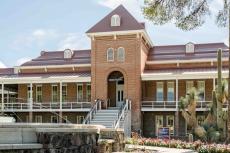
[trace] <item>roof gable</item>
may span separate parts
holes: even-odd
[[[95,25],[86,32],[87,33],[107,32],[117,31],[121,31],[136,30],[145,29],[145,25],[144,27],[143,23],[139,23],[127,10],[123,5],[119,5],[119,6],[106,16]],[[120,26],[116,26],[112,27],[111,24],[111,17],[116,14],[119,15],[121,20],[120,22]]]

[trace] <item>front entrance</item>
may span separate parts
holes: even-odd
[[[122,104],[124,100],[124,78],[122,73],[118,71],[115,71],[111,73],[108,78],[108,107],[120,107]]]

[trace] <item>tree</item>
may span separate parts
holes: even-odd
[[[210,3],[214,0],[144,0],[143,15],[144,13],[145,18],[151,21],[156,25],[161,25],[165,24],[169,22],[172,22],[179,28],[186,31],[193,30],[201,26],[205,23],[206,17],[211,14],[210,7]],[[216,24],[220,27],[227,27],[227,25],[229,30],[230,28],[230,0],[223,0],[223,7],[218,13],[216,16]],[[230,125],[230,96],[228,98],[228,119],[228,125]],[[228,91],[228,95],[230,95],[230,62],[229,63],[229,75],[228,84],[229,88]],[[230,45],[230,29],[229,31],[229,47]],[[229,62],[230,60],[230,52],[229,54]],[[230,138],[230,134],[228,137]]]

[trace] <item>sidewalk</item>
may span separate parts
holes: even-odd
[[[195,151],[187,149],[183,149],[169,148],[162,147],[146,146],[134,145],[126,144],[125,148],[128,149],[134,149],[147,150],[142,152],[146,152],[149,153],[147,152],[160,153],[198,153]]]

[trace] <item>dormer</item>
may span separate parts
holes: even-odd
[[[64,52],[64,59],[68,59],[72,58],[73,54],[73,51],[69,49],[65,49]]]
[[[120,26],[120,22],[121,20],[119,15],[116,14],[112,16],[111,19],[111,26],[113,27]]]
[[[195,49],[195,47],[194,43],[190,42],[186,44],[186,54],[189,53],[187,54],[191,53],[194,53]]]

